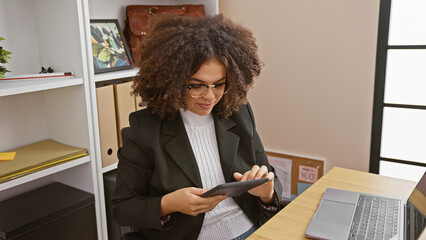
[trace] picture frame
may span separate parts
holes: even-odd
[[[95,74],[130,69],[133,67],[133,60],[125,40],[117,19],[90,19],[90,26],[94,71]]]

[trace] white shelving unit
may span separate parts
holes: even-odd
[[[102,168],[102,173],[105,173],[113,170],[117,168],[118,164],[119,163],[116,163],[112,164],[108,166]]]
[[[138,73],[138,69],[134,68],[134,69],[125,70],[114,72],[98,74],[92,77],[95,82],[100,82],[110,80],[125,78],[130,78],[134,77]]]
[[[8,83],[0,83],[0,151],[6,151],[49,138],[58,142],[87,149],[88,156],[76,159],[9,181],[0,184],[0,200],[4,200],[52,182],[60,182],[94,194],[95,198],[96,222],[101,223],[101,214],[100,202],[104,200],[99,195],[95,148],[93,133],[90,85],[88,70],[84,14],[81,0],[0,0],[0,35],[6,39],[1,44],[4,48],[12,52],[10,64],[6,66],[15,75],[38,73],[42,67],[50,67],[58,72],[73,72],[76,78],[63,80],[42,80]],[[103,240],[101,224],[97,224],[98,238]]]
[[[75,79],[8,83],[0,83],[0,151],[5,151],[49,138],[62,143],[87,149],[90,155],[0,184],[0,201],[49,183],[56,181],[90,192],[94,194],[98,235],[98,239],[108,239],[103,181],[103,174],[117,168],[117,163],[102,169],[96,95],[96,84],[105,81],[132,78],[137,74],[138,68],[94,75],[90,34],[90,19],[118,19],[122,29],[124,25],[125,6],[139,4],[158,5],[204,4],[207,15],[218,14],[218,0],[212,0],[89,0],[0,0],[0,36],[7,39],[0,44],[6,49],[12,52],[10,64],[6,66],[14,74],[32,74],[40,71],[41,66],[51,67],[58,72],[73,71]]]
[[[66,79],[58,80],[54,79],[44,80],[34,80],[22,82],[1,83],[0,93],[0,97],[16,95],[18,94],[34,92],[60,88],[63,87],[67,87],[79,85],[83,84],[83,78],[75,78],[73,79]]]
[[[0,191],[3,191],[29,182],[39,180],[37,179],[43,178],[62,171],[90,162],[90,157],[86,156],[87,157],[82,157],[77,159],[73,161],[66,162],[34,173],[29,175],[26,175],[10,181],[3,183],[0,187]]]

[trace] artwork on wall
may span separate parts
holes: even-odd
[[[122,70],[132,68],[133,61],[125,41],[124,41],[122,33],[117,19],[92,19],[90,22],[90,27],[94,70],[95,74],[100,73]]]

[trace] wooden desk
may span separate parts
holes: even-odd
[[[312,217],[316,211],[321,198],[327,188],[334,188],[352,191],[362,192],[372,194],[377,194],[397,198],[408,199],[416,184],[415,182],[387,177],[369,173],[341,168],[335,167],[326,174],[272,218],[251,235],[248,239],[252,240],[259,239],[265,240],[268,239],[278,239],[282,240],[289,239],[306,239],[305,234],[306,229]]]

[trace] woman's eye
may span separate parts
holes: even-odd
[[[191,84],[191,86],[190,84],[191,88],[197,89],[203,86],[202,84]]]
[[[214,86],[216,87],[221,87],[225,85],[227,83],[219,83]]]

